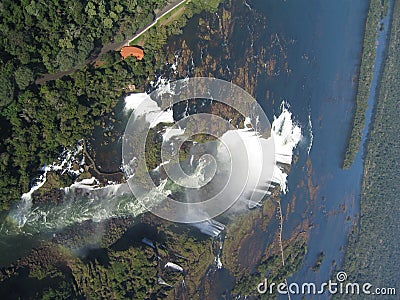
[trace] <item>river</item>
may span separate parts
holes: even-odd
[[[340,269],[348,234],[359,213],[359,199],[363,168],[363,148],[362,146],[351,168],[345,171],[341,168],[344,151],[351,128],[357,72],[360,61],[364,26],[368,8],[368,1],[360,0],[350,1],[346,0],[328,1],[313,0],[301,1],[297,0],[275,1],[252,0],[244,4],[242,9],[253,9],[264,15],[267,21],[266,32],[261,34],[266,45],[271,43],[270,37],[275,36],[274,43],[285,48],[289,72],[277,72],[272,76],[259,77],[255,89],[255,97],[272,121],[273,115],[279,115],[281,101],[285,100],[290,106],[294,119],[302,129],[303,137],[295,152],[297,158],[288,177],[288,192],[282,196],[282,207],[286,208],[295,198],[295,207],[287,217],[284,209],[283,239],[287,239],[294,228],[307,217],[313,225],[310,234],[307,254],[300,270],[291,277],[287,282],[313,282],[318,284],[333,278],[335,271]],[[378,52],[367,117],[366,128],[363,135],[364,144],[371,118],[377,79],[383,59],[388,22],[386,17],[384,31],[378,36]],[[181,37],[189,43],[193,43],[193,33],[196,29],[198,18],[190,20]],[[325,257],[318,272],[312,271],[312,267],[321,251]],[[230,49],[243,47],[241,36],[239,33],[236,38],[231,40]],[[20,243],[23,239],[31,247],[34,243],[28,239],[15,237]],[[14,243],[11,236],[10,241],[2,240],[10,246]],[[11,254],[2,261],[12,261]],[[223,282],[216,281],[215,286],[223,286]],[[239,12],[233,17],[241,18]]]
[[[363,145],[359,150],[354,163],[349,170],[343,170],[341,166],[347,140],[351,128],[352,116],[354,109],[355,83],[362,45],[363,31],[368,8],[368,1],[359,0],[355,1],[303,1],[290,0],[286,1],[253,1],[250,5],[264,13],[269,21],[268,30],[288,39],[294,39],[295,43],[289,47],[288,56],[292,72],[288,81],[283,75],[268,81],[268,88],[280,98],[287,99],[291,104],[291,109],[301,124],[306,124],[309,116],[312,124],[313,145],[309,155],[312,166],[311,181],[315,189],[313,194],[298,185],[300,181],[307,181],[307,150],[299,148],[299,162],[294,165],[289,176],[289,193],[282,198],[283,207],[295,197],[296,201],[295,212],[284,225],[284,233],[288,234],[295,225],[303,218],[302,213],[310,205],[308,212],[313,228],[311,230],[307,253],[301,269],[287,282],[314,282],[319,284],[335,277],[334,269],[340,270],[348,233],[359,212],[359,199],[363,168]],[[389,20],[388,16],[384,20],[384,30],[379,34],[374,76],[362,143],[364,144],[371,118],[377,84],[385,49]],[[324,253],[325,257],[318,273],[311,270],[320,251]]]
[[[348,235],[353,226],[358,221],[359,203],[363,170],[364,145],[372,115],[376,91],[385,51],[390,15],[383,20],[384,26],[377,39],[377,57],[375,63],[373,80],[361,145],[354,162],[349,170],[342,169],[343,157],[351,129],[354,110],[357,76],[360,62],[365,22],[368,11],[368,1],[359,0],[351,1],[344,0],[332,1],[311,0],[307,1],[290,0],[282,1],[268,1],[254,0],[244,2],[243,10],[250,9],[262,14],[267,21],[266,32],[260,35],[266,45],[276,42],[286,53],[288,70],[278,69],[273,76],[260,76],[256,84],[255,93],[256,98],[271,120],[279,109],[280,101],[284,100],[288,102],[295,121],[302,127],[303,137],[295,153],[299,157],[291,169],[288,179],[288,193],[282,196],[283,218],[283,239],[288,239],[293,230],[303,221],[308,218],[311,224],[307,253],[301,268],[288,280],[289,284],[295,282],[299,284],[311,281],[317,285],[335,278],[336,272],[340,271]],[[193,44],[198,20],[194,17],[183,32],[183,38],[189,44]],[[221,275],[215,277],[215,286],[222,292],[232,284],[232,279],[221,271]],[[246,33],[240,32],[235,39],[230,40],[229,49],[234,51],[243,47],[243,37]],[[311,270],[321,251],[325,256],[318,271]],[[294,209],[287,215],[286,207],[294,200]],[[236,12],[233,18],[241,18],[241,12]],[[292,299],[301,299],[301,296],[292,296]],[[327,294],[320,297],[328,298]]]

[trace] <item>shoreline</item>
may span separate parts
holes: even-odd
[[[400,6],[398,2],[394,2],[389,30],[388,43],[384,56],[384,61],[381,72],[381,77],[378,82],[376,103],[373,109],[371,123],[366,142],[364,166],[360,199],[360,215],[349,236],[345,251],[343,267],[348,273],[357,274],[352,276],[354,280],[371,282],[375,287],[377,283],[388,287],[395,286],[395,280],[399,274],[392,262],[396,260],[397,253],[392,249],[398,249],[396,235],[399,231],[398,218],[399,203],[395,188],[388,190],[381,188],[393,186],[396,179],[395,168],[391,162],[397,163],[392,159],[398,155],[398,140],[391,140],[391,134],[398,132],[400,126],[396,112],[397,103],[396,84],[400,82],[400,77],[396,70],[400,57],[396,52],[400,39],[397,33],[400,27],[399,17],[400,13]],[[375,270],[376,266],[386,271],[372,273],[367,270]],[[368,268],[361,267],[367,263]]]
[[[236,291],[247,289],[252,290],[254,284],[258,282],[259,276],[252,276],[245,270],[250,270],[256,260],[262,263],[259,270],[260,274],[264,273],[266,268],[272,266],[277,277],[282,275],[280,271],[282,266],[281,257],[284,250],[286,256],[290,255],[294,258],[285,257],[288,262],[283,274],[290,274],[293,268],[298,268],[303,260],[306,250],[305,244],[308,237],[305,230],[310,225],[306,222],[297,228],[289,240],[279,241],[275,234],[271,234],[271,238],[275,241],[270,247],[265,248],[257,238],[252,238],[256,224],[257,237],[266,238],[262,232],[266,226],[275,225],[275,202],[267,200],[263,207],[248,213],[252,218],[242,218],[242,223],[236,228],[241,228],[240,232],[228,228],[230,236],[234,238],[226,242],[227,249],[219,248],[218,240],[212,239],[199,234],[197,229],[167,223],[149,214],[139,217],[146,223],[154,226],[159,234],[168,238],[166,244],[160,239],[153,238],[146,231],[144,237],[152,239],[152,243],[156,249],[147,243],[149,247],[143,246],[142,236],[134,240],[130,234],[133,230],[125,228],[125,223],[119,227],[112,222],[112,232],[105,239],[112,241],[111,246],[102,240],[100,244],[101,249],[90,249],[95,242],[89,239],[89,249],[76,251],[80,255],[87,257],[81,258],[74,257],[75,253],[64,252],[60,254],[60,260],[68,262],[65,269],[72,274],[74,291],[94,297],[94,293],[90,289],[94,286],[100,292],[109,293],[104,287],[114,288],[116,281],[123,283],[126,277],[114,273],[115,269],[142,271],[143,275],[138,280],[135,273],[130,277],[128,283],[136,288],[136,283],[140,282],[142,288],[147,287],[146,291],[164,296],[169,295],[169,299],[175,296],[188,294],[190,298],[195,298],[199,293],[199,284],[206,294],[212,289],[217,293],[214,276],[219,276],[220,272],[214,272],[218,267],[216,260],[218,250],[222,256],[223,272],[229,273],[228,267],[235,268],[237,259],[247,269],[241,271],[241,278],[249,279],[248,286],[242,286],[240,281],[236,286]],[[89,229],[82,231],[75,231],[71,226],[72,243],[81,236],[85,239],[83,232],[95,237],[100,232],[108,233],[109,227],[99,226],[92,230],[90,221],[85,223]],[[39,277],[47,279],[55,267],[52,261],[45,265],[50,267],[42,271],[38,267],[35,261],[30,261],[32,268],[30,272],[32,281]],[[176,263],[183,267],[185,273],[173,272],[165,268],[168,262]],[[235,255],[228,256],[225,251],[236,247],[238,244],[240,248]],[[63,243],[67,240],[57,234],[57,239]],[[14,279],[8,272],[13,270],[5,269],[5,274],[11,277],[10,281]],[[60,281],[71,278],[63,273]],[[164,284],[173,285],[175,290],[168,290],[172,287],[163,287]],[[280,188],[275,187],[275,196],[280,194]],[[63,287],[55,287],[56,291],[62,291]],[[136,298],[141,298],[141,294],[137,293]],[[247,252],[252,255],[247,260]],[[43,258],[39,254],[32,257]],[[86,284],[90,278],[91,285]],[[280,224],[284,221],[281,215]],[[115,243],[114,237],[119,237]],[[297,249],[298,244],[302,249]],[[45,253],[50,252],[45,248]],[[178,68],[184,67],[178,64]],[[43,255],[44,260],[48,256]],[[100,280],[103,284],[99,285]]]
[[[366,130],[366,134],[365,139],[363,144],[364,150],[362,154],[363,162],[363,178],[364,176],[365,168],[364,163],[367,153],[367,148],[370,138],[371,133],[373,130],[375,119],[377,112],[378,107],[378,103],[382,87],[382,83],[384,76],[386,65],[388,58],[389,48],[393,25],[393,21],[394,9],[395,4],[393,4],[390,17],[389,25],[386,42],[385,48],[382,53],[382,61],[378,73],[377,80],[377,84],[375,90],[375,97],[373,106],[371,110],[371,116],[368,124],[365,125],[369,127],[363,129]],[[395,2],[395,0],[392,1]]]
[[[42,85],[36,85],[33,80],[26,89],[15,90],[14,101],[1,120],[9,127],[1,146],[7,154],[1,162],[5,174],[0,190],[2,207],[3,211],[8,210],[20,200],[20,196],[30,188],[30,183],[42,166],[53,163],[63,149],[72,147],[75,142],[89,136],[100,123],[104,115],[109,115],[118,103],[118,99],[127,94],[127,86],[131,85],[144,87],[155,74],[160,65],[155,56],[161,52],[166,41],[161,38],[165,35],[171,36],[179,33],[179,29],[194,15],[204,11],[213,10],[210,6],[201,7],[194,5],[189,0],[186,10],[187,14],[182,15],[172,23],[167,26],[152,28],[153,36],[157,43],[151,45],[153,51],[148,50],[147,60],[139,61],[134,58],[121,60],[118,53],[108,53],[103,65],[95,67],[91,66],[82,68],[63,78],[50,81]],[[28,155],[29,151],[41,154],[33,156]],[[34,101],[36,109],[32,109],[32,105],[28,101]],[[222,0],[215,0],[212,5],[216,5]],[[16,143],[16,137],[25,137]],[[58,108],[54,109],[54,103],[59,103]],[[19,170],[15,168],[13,164],[18,166]],[[47,120],[54,120],[53,124]],[[51,125],[61,123],[57,126]],[[44,93],[40,91],[49,91]]]
[[[363,37],[362,53],[360,59],[357,75],[356,91],[354,97],[354,107],[351,130],[349,134],[343,158],[342,169],[349,169],[352,165],[359,150],[362,145],[363,133],[368,124],[366,124],[366,113],[370,104],[368,103],[372,93],[377,94],[378,91],[376,86],[375,91],[371,91],[371,85],[373,84],[377,54],[376,42],[380,32],[378,25],[381,25],[383,18],[387,16],[389,12],[389,0],[385,0],[385,4],[383,6],[381,0],[370,0]],[[382,75],[382,62],[377,77],[378,83]],[[389,39],[387,39],[384,46],[385,52],[387,48]],[[383,53],[383,60],[385,54]]]
[[[181,0],[176,4],[169,4],[166,6],[158,13],[154,12],[155,19],[143,28],[134,33],[134,35],[125,39],[121,42],[114,42],[104,45],[100,48],[100,52],[92,57],[92,55],[88,58],[86,60],[84,64],[79,66],[76,66],[68,70],[63,71],[55,73],[42,74],[39,78],[35,79],[35,84],[40,85],[44,84],[48,81],[52,81],[63,77],[71,74],[81,69],[90,64],[94,64],[106,53],[110,51],[117,51],[123,47],[129,45],[131,42],[139,37],[152,27],[157,24],[158,20],[170,11],[173,10],[180,5],[188,1],[189,0]],[[172,5],[172,9],[170,6]],[[156,15],[161,14],[162,15]]]

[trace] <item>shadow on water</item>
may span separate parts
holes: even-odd
[[[26,255],[34,248],[39,246],[43,240],[50,239],[50,236],[46,235],[36,236],[28,235],[24,235],[0,235],[0,246],[1,250],[0,261],[0,266],[6,266],[20,258]]]
[[[110,248],[115,251],[124,251],[134,246],[143,245],[142,240],[144,237],[151,241],[156,241],[159,243],[164,243],[166,240],[166,236],[163,232],[159,232],[156,226],[151,225],[143,223],[138,223],[140,224],[135,225],[127,230]]]
[[[86,251],[84,256],[81,258],[82,262],[86,264],[90,262],[94,263],[95,262],[106,268],[110,266],[110,259],[108,255],[107,249],[101,248],[93,248],[95,249],[90,249]]]
[[[65,278],[69,279],[73,279],[71,272],[68,268],[64,268],[61,270],[64,277],[57,276],[51,277],[50,276],[40,279],[33,278],[29,276],[30,272],[29,267],[25,267],[18,269],[18,275],[13,277],[9,279],[4,280],[0,286],[0,298],[9,300],[14,299],[36,299],[40,298],[44,290],[50,289],[56,289],[63,284]],[[83,299],[83,297],[77,295],[71,287],[70,292],[70,297],[73,299]]]

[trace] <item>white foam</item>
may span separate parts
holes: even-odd
[[[95,177],[94,177],[87,179],[82,179],[84,180],[74,182],[73,184],[68,187],[64,187],[63,190],[67,193],[74,189],[80,189],[93,190],[99,187],[100,183]]]
[[[68,196],[75,199],[68,204],[45,208],[49,210],[32,209],[31,194],[45,184],[47,172],[51,170],[60,170],[67,172],[74,172],[73,165],[80,162],[74,158],[78,152],[82,150],[81,146],[75,150],[64,152],[60,162],[42,168],[43,174],[29,192],[22,195],[22,199],[17,208],[10,212],[10,216],[14,219],[19,228],[27,224],[36,231],[46,228],[58,228],[86,220],[100,221],[112,217],[120,215],[137,215],[145,210],[144,206],[148,208],[156,205],[172,192],[165,188],[167,180],[162,180],[160,185],[150,191],[139,201],[135,201],[129,188],[128,184],[115,184],[104,187],[98,187],[98,182],[93,178],[83,180],[64,189]],[[293,151],[302,137],[300,127],[292,120],[292,114],[283,101],[280,115],[274,118],[272,125],[272,134],[275,146],[275,161],[289,166],[292,162]],[[244,144],[248,157],[250,173],[246,190],[268,194],[268,189],[260,189],[259,181],[265,175],[259,162],[263,160],[262,150],[267,140],[261,137],[253,130],[247,128],[235,131],[239,141]],[[135,114],[143,115],[146,119],[155,115],[166,113],[167,118],[161,118],[161,120],[173,121],[171,112],[162,112],[158,105],[145,94],[126,97],[127,109],[136,109]],[[218,236],[223,229],[223,225],[212,221],[195,224],[203,233],[213,236]],[[271,181],[279,184],[283,193],[287,192],[287,174],[279,166],[275,164]],[[230,132],[223,134],[222,139],[226,144],[230,144],[233,152],[236,144],[231,139]],[[184,129],[166,132],[163,136],[167,140],[178,134],[182,134]],[[239,165],[236,175],[237,180],[241,180],[244,175]],[[86,194],[74,194],[79,188],[89,192]],[[234,157],[242,158],[244,153],[232,153]],[[252,121],[246,117],[246,123]]]
[[[84,185],[95,185],[93,184],[98,183],[97,179],[94,177],[87,179],[80,180],[82,181],[78,182]]]
[[[168,141],[172,138],[176,136],[180,136],[184,134],[185,133],[185,129],[177,128],[166,128],[165,133],[161,136],[163,136],[163,141],[167,142]]]
[[[163,112],[155,101],[151,99],[149,95],[145,93],[134,93],[129,95],[125,99],[125,106],[124,110],[127,111],[133,110],[136,117],[144,116],[147,122],[150,123],[150,128],[154,128],[156,126],[160,123],[174,123],[173,113],[173,109],[168,109]]]
[[[309,156],[312,148],[314,136],[313,135],[313,127],[311,118],[311,114],[309,114],[308,117],[308,121],[309,137],[310,141],[307,149],[307,153]]]
[[[217,255],[215,259],[216,265],[218,269],[222,269],[223,266],[219,255]]]
[[[245,128],[252,127],[251,120],[251,118],[250,117],[246,117],[244,122],[244,126]],[[231,122],[231,119],[228,121]]]
[[[161,112],[161,110],[159,110],[159,111],[155,116],[149,115],[149,120],[151,116],[153,118],[150,123],[150,128],[153,128],[157,126],[158,124],[163,123],[173,123],[174,121],[173,115],[173,111],[172,109],[168,109],[165,111]]]
[[[173,287],[167,283],[163,278],[159,277],[158,278],[158,284],[163,285],[169,287]]]
[[[201,232],[212,237],[216,237],[221,234],[221,233],[225,228],[225,226],[221,223],[212,219],[210,219],[205,221],[196,223],[192,223],[191,226],[198,228]],[[203,212],[196,212],[199,213],[205,213]]]
[[[281,113],[278,117],[274,117],[274,120],[271,127],[272,131],[272,135],[274,139],[275,145],[275,150],[277,161],[286,164],[291,164],[294,149],[302,138],[301,128],[293,122],[292,113],[288,110],[286,102],[282,102],[281,107]]]
[[[53,171],[61,171],[61,174],[73,174],[77,176],[81,173],[81,169],[74,170],[74,164],[82,165],[83,160],[78,161],[77,155],[81,153],[83,149],[82,141],[78,141],[74,149],[66,149],[61,153],[56,162],[50,165],[41,167],[40,170],[44,173],[35,179],[35,184],[31,187],[29,191],[21,195],[21,201],[10,211],[9,215],[10,219],[14,220],[17,226],[20,227],[24,226],[28,219],[27,216],[31,212],[33,203],[32,202],[32,197],[33,193],[39,189],[45,184],[47,180],[47,176],[48,172]]]
[[[140,104],[144,101],[149,97],[148,94],[144,93],[133,93],[125,97],[125,108],[124,106],[125,111],[134,110],[138,108]]]
[[[183,272],[183,268],[177,264],[171,262],[167,262],[164,267],[165,268],[170,268],[177,271],[182,272]]]
[[[152,87],[157,89],[156,93],[159,95],[168,94],[175,95],[175,93],[173,89],[171,89],[171,83],[169,79],[162,77],[158,77],[156,82],[152,81],[149,83],[153,86]]]
[[[275,153],[276,161],[280,163],[289,165],[292,163],[293,153],[294,150],[302,138],[301,128],[293,121],[292,114],[288,109],[288,105],[284,100],[281,105],[281,114],[277,117],[275,116],[273,122],[271,126],[271,135],[273,136],[275,145]],[[274,171],[274,175],[272,181],[279,184],[283,193],[287,193],[287,176],[280,167],[276,166]]]

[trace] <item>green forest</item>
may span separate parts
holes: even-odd
[[[368,100],[370,95],[371,83],[373,78],[376,53],[376,46],[375,41],[379,30],[378,25],[383,17],[387,15],[388,11],[389,0],[370,0],[369,9],[366,22],[364,36],[363,46],[357,85],[357,90],[355,102],[355,108],[350,136],[349,137],[348,142],[343,161],[343,168],[347,169],[350,168],[360,147],[363,131],[365,124],[365,115],[368,105]]]
[[[100,57],[101,66],[86,64],[99,54],[103,47],[126,39],[155,19],[155,10],[162,8],[167,2],[163,0],[118,0],[94,2],[88,1],[15,1],[7,0],[0,3],[0,22],[2,38],[0,45],[0,80],[1,84],[0,95],[0,170],[3,174],[0,180],[0,206],[2,210],[9,208],[11,203],[19,198],[23,192],[28,192],[30,182],[36,175],[40,166],[53,162],[64,148],[70,146],[91,132],[95,125],[100,123],[100,118],[111,111],[117,103],[127,92],[126,87],[132,85],[143,88],[148,79],[152,79],[156,70],[162,63],[160,53],[168,35],[179,33],[181,28],[192,15],[203,10],[216,10],[220,1],[209,1],[205,0],[188,3],[184,13],[177,19],[165,26],[154,27],[147,35],[147,42],[144,46],[145,58],[139,61],[132,57],[122,61],[119,54],[113,49]],[[36,83],[40,77],[73,69],[77,70],[59,79]]]
[[[86,224],[86,230],[94,232],[92,237],[79,235],[76,229],[66,244],[64,239],[44,243],[14,265],[0,268],[0,295],[7,295],[9,299],[57,299],[163,299],[169,294],[173,295],[173,286],[179,285],[182,280],[186,280],[186,286],[192,295],[199,293],[196,289],[201,277],[213,262],[212,239],[193,237],[193,233],[189,227],[172,223],[155,226],[143,223],[131,224],[132,220],[115,219],[104,224],[107,229],[97,248],[84,250],[82,256],[73,251],[77,246],[88,243],[102,225],[93,223]],[[164,266],[171,259],[184,268],[185,273],[175,271]],[[154,247],[149,246],[140,241],[143,234],[151,236]],[[20,282],[23,282],[17,290],[14,286]],[[133,227],[127,228],[128,222]],[[163,280],[164,284],[159,283]]]

